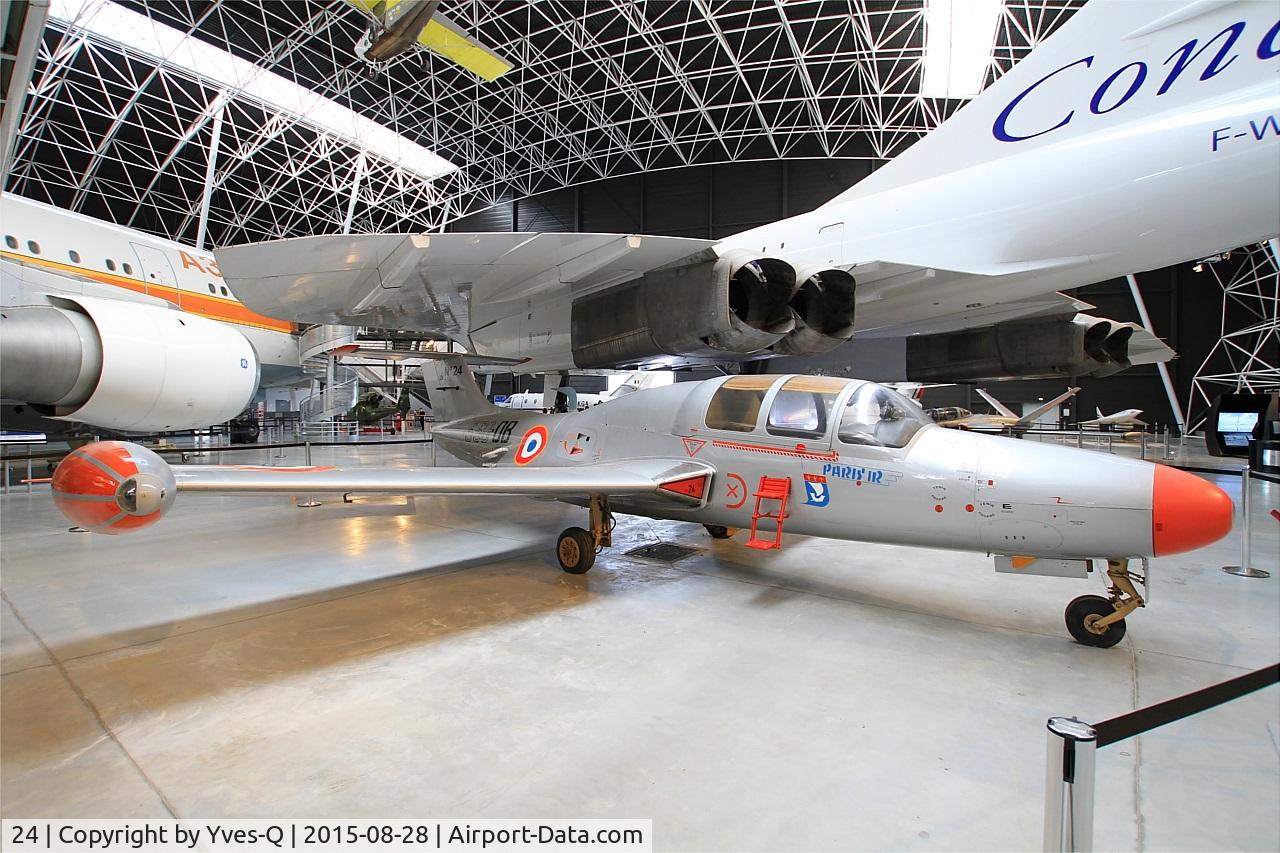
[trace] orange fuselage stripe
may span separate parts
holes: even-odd
[[[205,295],[163,285],[150,284],[125,276],[85,268],[46,259],[27,256],[0,250],[0,255],[27,264],[43,267],[145,295],[161,298],[192,314],[227,323],[292,334],[297,330],[293,323],[272,318],[256,313],[235,300],[211,295]]]

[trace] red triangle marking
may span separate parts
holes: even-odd
[[[661,484],[659,488],[675,493],[701,500],[704,494],[708,475],[701,474],[695,476]]]
[[[690,457],[694,457],[702,448],[707,443],[706,440],[684,437],[682,440],[687,453]]]

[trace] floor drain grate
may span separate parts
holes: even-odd
[[[634,548],[626,552],[627,555],[668,562],[673,562],[687,557],[697,552],[697,549],[666,543],[659,542]]]

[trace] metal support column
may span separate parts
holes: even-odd
[[[1224,572],[1238,576],[1254,578],[1265,578],[1270,577],[1270,573],[1251,566],[1251,475],[1250,468],[1247,464],[1241,473],[1242,496],[1240,501],[1242,514],[1241,525],[1241,561],[1239,565],[1222,566]]]
[[[366,153],[362,150],[357,159],[353,177],[351,191],[346,212],[343,223],[342,234],[351,234],[351,228],[360,188],[367,167],[366,160]]]
[[[1046,723],[1048,731],[1044,851],[1088,851],[1092,849],[1095,765],[1097,734],[1092,727],[1073,718],[1053,717]]]
[[[1186,429],[1186,418],[1176,395],[1166,362],[1158,362],[1157,367],[1168,399],[1173,413],[1179,428],[1180,433],[1184,433]],[[1142,296],[1134,275],[1130,274],[1126,278],[1143,326],[1150,334],[1155,335],[1145,301]]]
[[[195,247],[200,251],[204,250],[207,231],[207,223],[210,206],[223,121],[226,107],[224,102],[218,108],[214,115],[201,205],[198,223]]]

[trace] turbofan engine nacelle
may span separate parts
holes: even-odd
[[[825,353],[852,338],[854,331],[855,307],[855,280],[848,272],[836,269],[802,269],[797,271],[798,284],[789,304],[795,316],[796,328],[772,347],[772,351],[781,355],[807,356]]]
[[[1078,314],[1073,317],[1009,322],[972,330],[906,338],[906,372],[909,380],[924,382],[952,382],[987,381],[1011,378],[1042,378],[1080,376],[1107,377],[1136,363],[1149,363],[1166,360],[1174,353],[1151,333],[1133,324]]]
[[[104,441],[90,444],[73,451],[60,462],[53,475],[51,485],[54,503],[69,521],[87,531],[117,534],[145,527],[157,521],[172,505],[177,492],[175,476],[169,465],[153,451],[129,442]]]
[[[631,284],[573,300],[571,328],[574,364],[581,368],[609,367],[646,361],[664,355],[730,360],[763,352],[797,328],[790,302],[797,289],[795,269],[787,262],[735,250],[718,257],[709,249],[678,263],[649,272]]]
[[[160,306],[76,296],[49,297],[54,304],[3,309],[0,319],[0,397],[23,401],[44,416],[87,423],[110,429],[148,432],[197,428],[231,419],[249,404],[258,386],[259,360],[250,342],[236,330],[215,321]]]

